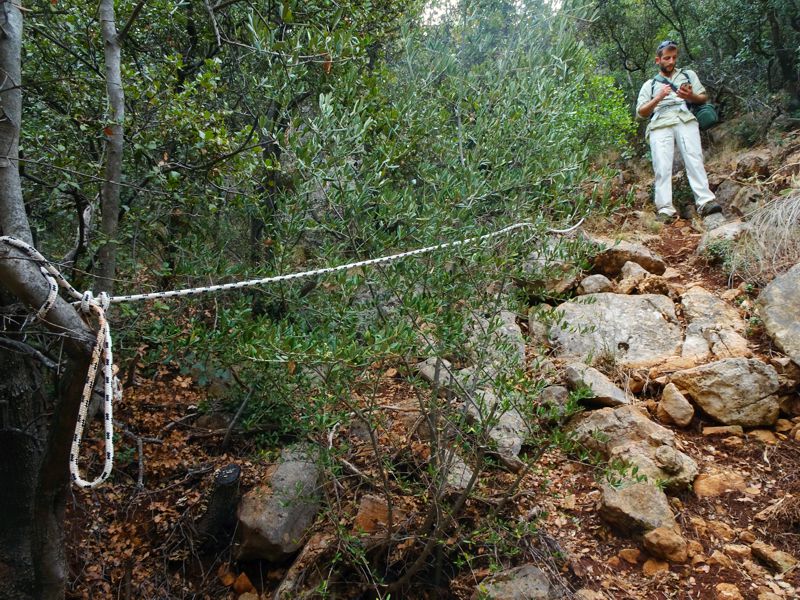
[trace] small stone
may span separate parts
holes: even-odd
[[[514,598],[523,598],[531,600],[547,600],[552,597],[552,592],[548,577],[541,569],[529,564],[500,572],[487,578],[481,582],[472,597],[473,600],[506,600]]]
[[[719,550],[715,550],[709,558],[709,563],[718,565],[723,568],[733,569],[733,562],[731,558]]]
[[[694,555],[691,559],[691,565],[695,567],[698,565],[704,564],[706,563],[708,559],[703,553],[701,553]]]
[[[694,415],[694,409],[687,399],[680,392],[674,384],[670,383],[663,390],[661,401],[658,403],[657,415],[660,421],[669,423],[673,423],[681,427],[689,425]]]
[[[690,558],[698,555],[702,555],[703,551],[703,546],[699,541],[695,540],[690,540],[687,544],[687,554]]]
[[[573,363],[567,366],[565,374],[568,384],[572,389],[576,389],[585,386],[590,389],[593,395],[592,400],[604,406],[617,406],[631,403],[625,393],[614,384],[611,380],[598,370],[582,363]]]
[[[773,592],[769,591],[763,591],[758,594],[757,600],[783,600],[784,597],[778,595]]]
[[[618,556],[622,559],[631,564],[637,564],[639,560],[641,553],[639,549],[631,548],[627,548],[619,551]]]
[[[647,270],[637,263],[632,261],[628,261],[623,264],[621,271],[622,278],[635,278],[639,277],[643,278],[650,274]]]
[[[743,544],[726,544],[723,548],[724,552],[733,559],[738,560],[750,559],[752,555],[750,547]]]
[[[707,436],[730,435],[743,436],[744,432],[742,427],[738,425],[732,425],[728,426],[711,426],[703,428],[703,435]]]
[[[722,442],[725,446],[731,448],[735,448],[740,447],[744,445],[744,440],[740,437],[736,437],[732,436],[732,437],[723,438]]]
[[[669,562],[661,561],[653,559],[649,559],[643,564],[642,571],[645,576],[651,577],[659,573],[668,572],[669,570]]]
[[[751,531],[745,530],[739,533],[739,540],[747,544],[751,544],[757,540],[756,536]]]
[[[703,473],[697,476],[694,482],[693,487],[695,494],[699,497],[715,497],[733,491],[743,491],[747,487],[744,478],[740,475],[732,471],[720,471],[712,473]]]
[[[780,433],[786,433],[790,431],[794,426],[792,422],[786,419],[778,419],[775,426],[775,430]]]
[[[715,589],[716,597],[715,595],[716,600],[743,600],[743,597],[738,589],[735,585],[728,583],[721,583],[716,585]]]
[[[667,498],[663,491],[651,484],[643,482],[635,483],[625,482],[622,487],[616,488],[608,484],[602,484],[602,496],[599,514],[602,519],[622,532],[648,531],[665,525],[670,526],[674,525],[674,516],[669,506]]]
[[[688,557],[686,540],[672,528],[664,527],[659,527],[645,534],[644,539],[644,545],[647,550],[656,557],[665,559],[671,562],[680,563],[685,563]]]
[[[620,566],[621,562],[619,556],[611,556],[607,561],[607,565],[612,568],[617,568]]]
[[[606,596],[600,592],[594,591],[587,588],[581,588],[575,592],[574,596],[576,600],[606,600]]]
[[[757,430],[753,430],[748,433],[748,437],[751,437],[765,444],[770,445],[778,444],[778,440],[774,433],[768,430],[758,429]]]
[[[389,509],[385,500],[381,497],[370,495],[364,495],[361,500],[358,512],[356,516],[353,528],[353,533],[374,533],[379,530],[384,530],[388,524],[389,514]],[[405,519],[407,513],[394,505],[392,513],[393,522],[396,523]]]
[[[784,573],[793,568],[799,562],[793,556],[786,552],[781,551],[766,543],[761,541],[756,541],[751,545],[751,549],[755,557],[775,572]]]
[[[730,526],[723,522],[722,521],[707,521],[707,530],[710,534],[723,541],[731,541],[736,538],[735,531]]]
[[[581,295],[596,293],[610,292],[613,288],[613,284],[609,278],[601,274],[594,274],[583,279],[578,286],[578,294]]]

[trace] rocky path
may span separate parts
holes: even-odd
[[[797,411],[799,372],[793,341],[778,342],[780,336],[792,340],[797,317],[786,305],[788,299],[800,297],[800,279],[792,272],[752,298],[747,287],[728,289],[726,278],[695,251],[703,236],[684,220],[645,238],[645,244],[606,242],[610,248],[596,257],[592,274],[576,286],[581,296],[557,307],[570,327],[551,327],[547,340],[563,378],[553,385],[589,386],[593,391],[586,410],[568,425],[581,444],[628,468],[603,478],[578,461],[564,463],[558,456],[546,457],[554,467],[548,478],[558,488],[546,509],[548,529],[568,552],[570,569],[586,583],[577,596],[585,598],[750,598],[762,600],[799,597],[796,558],[800,553],[798,458],[800,454],[800,419]],[[776,312],[781,324],[768,322]]]

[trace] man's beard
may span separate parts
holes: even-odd
[[[667,68],[662,66],[660,69],[662,74],[667,75],[671,74],[674,70],[674,65]]]

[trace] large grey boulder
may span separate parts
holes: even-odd
[[[499,369],[524,367],[526,346],[524,337],[520,328],[516,321],[516,316],[513,312],[503,310],[488,319],[475,314],[467,327],[469,339],[469,354],[474,363],[481,365],[490,365]]]
[[[796,364],[800,366],[800,263],[787,272],[777,277],[764,288],[760,294],[757,303],[758,313],[764,324],[766,330],[776,346],[792,359]]]
[[[552,589],[548,578],[544,571],[533,565],[528,564],[500,572],[487,578],[481,582],[472,596],[472,600],[553,600],[561,596]]]
[[[592,401],[604,406],[617,406],[631,403],[624,392],[620,389],[606,376],[598,370],[583,363],[572,363],[566,367],[565,375],[568,385],[574,390],[582,386],[588,387],[593,394]]]
[[[516,471],[522,467],[522,462],[517,458],[526,435],[529,430],[524,418],[516,407],[519,399],[515,397],[500,398],[492,391],[481,389],[475,391],[471,398],[466,401],[466,412],[476,423],[492,427],[487,434],[495,443],[498,456],[509,469]]]
[[[662,258],[648,249],[643,245],[625,241],[617,241],[606,238],[594,238],[593,241],[604,246],[603,250],[596,255],[593,260],[594,270],[609,277],[616,277],[621,271],[625,263],[629,261],[636,263],[649,272],[658,275],[663,274],[666,269],[666,264]]]
[[[741,335],[746,329],[746,325],[735,308],[700,286],[694,286],[684,292],[681,302],[684,316],[688,322],[681,356],[699,361],[715,358],[719,359],[751,355],[746,339]]]
[[[238,560],[262,559],[273,561],[285,559],[299,550],[303,545],[308,527],[313,523],[319,508],[320,489],[318,483],[320,473],[312,453],[307,449],[300,447],[286,448],[282,453],[281,462],[271,477],[269,485],[258,486],[243,496],[238,509],[238,543],[235,550]]]
[[[671,528],[675,526],[675,520],[665,493],[655,485],[649,482],[636,482],[625,480],[616,486],[604,481],[601,487],[600,517],[616,530],[628,534],[639,534],[662,527]]]
[[[621,461],[638,468],[638,474],[646,476],[650,483],[660,482],[668,489],[680,489],[690,486],[698,472],[697,464],[693,459],[677,449],[675,436],[672,431],[652,421],[636,407],[628,405],[615,408],[606,408],[578,416],[571,423],[569,428],[577,442],[590,449],[600,453],[610,461]]]
[[[584,361],[589,358],[611,355],[621,366],[638,367],[648,367],[661,363],[671,357],[680,355],[682,343],[681,327],[676,317],[673,302],[667,296],[652,294],[631,296],[608,293],[586,295],[576,300],[563,303],[557,309],[563,316],[564,328],[559,322],[550,327],[550,338],[557,355]]]
[[[716,245],[728,245],[739,239],[750,227],[749,223],[738,220],[734,220],[712,229],[705,232],[698,245],[696,252],[697,255],[701,255]]]
[[[749,427],[774,424],[778,416],[780,399],[776,394],[779,388],[778,374],[773,367],[757,359],[731,358],[676,372],[671,377],[671,382],[692,399],[703,411],[723,424]]]

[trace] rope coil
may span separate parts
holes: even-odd
[[[362,267],[389,263],[449,248],[474,244],[536,226],[530,222],[520,222],[487,234],[439,244],[378,258],[364,260],[337,266],[218,285],[130,295],[111,296],[103,291],[96,298],[90,290],[81,293],[71,286],[55,266],[34,248],[22,240],[9,236],[0,236],[0,241],[21,251],[37,264],[49,287],[47,297],[32,320],[43,320],[56,302],[59,288],[63,288],[74,300],[73,304],[87,320],[93,315],[98,323],[97,334],[83,391],[69,458],[69,467],[73,483],[82,488],[94,488],[103,483],[111,474],[113,467],[114,450],[113,439],[113,402],[122,400],[122,391],[114,372],[111,331],[105,314],[112,303],[130,302],[186,296],[252,287],[339,272]],[[105,451],[103,471],[92,482],[81,478],[78,462],[92,393],[100,369],[103,374],[104,441]],[[582,218],[578,223],[566,229],[546,229],[549,234],[565,234],[574,231],[584,222]],[[23,325],[23,329],[31,321],[30,314]]]

